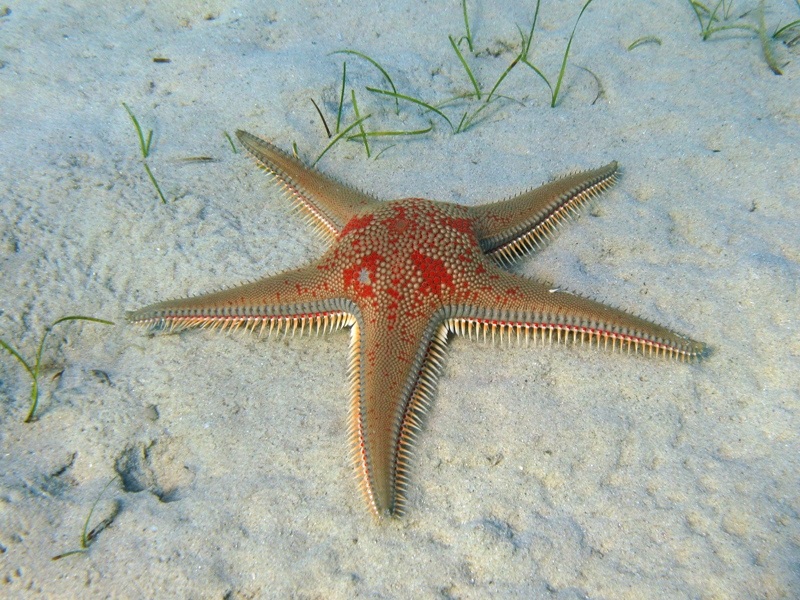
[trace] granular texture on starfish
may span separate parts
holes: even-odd
[[[628,313],[503,270],[501,266],[543,246],[553,237],[555,230],[616,181],[619,169],[615,161],[599,169],[573,174],[505,201],[473,207],[413,198],[383,202],[325,176],[267,142],[240,130],[236,135],[263,168],[272,174],[284,191],[331,242],[330,248],[317,260],[305,266],[219,292],[152,305],[128,314],[129,321],[162,330],[204,327],[234,330],[241,328],[261,334],[319,332],[349,327],[351,333],[349,378],[352,399],[350,417],[354,464],[368,505],[374,516],[401,515],[405,510],[409,463],[423,417],[432,402],[449,335],[527,342],[578,341],[599,347],[691,361],[705,355],[705,345]]]

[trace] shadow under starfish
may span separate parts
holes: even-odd
[[[190,298],[157,303],[128,314],[130,322],[170,331],[196,326],[233,330],[241,328],[259,333],[321,331],[350,327],[351,432],[355,467],[370,511],[377,517],[404,513],[410,457],[424,414],[432,401],[449,334],[549,341],[579,341],[599,346],[691,361],[706,354],[705,345],[620,310],[505,271],[501,268],[547,243],[561,224],[581,211],[590,200],[613,185],[618,176],[617,163],[571,175],[504,201],[473,207],[412,198],[384,202],[331,179],[265,141],[243,131],[236,132],[240,141],[332,244],[325,254],[311,264],[226,290]]]

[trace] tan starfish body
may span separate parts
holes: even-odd
[[[215,293],[155,304],[129,314],[131,322],[169,330],[198,326],[253,330],[258,333],[351,327],[350,379],[352,400],[351,427],[355,464],[369,508],[375,516],[403,514],[409,462],[422,417],[431,402],[449,334],[556,341],[579,340],[600,346],[690,360],[703,355],[704,345],[625,312],[505,271],[499,267],[543,245],[565,219],[576,214],[589,200],[612,185],[618,176],[617,164],[571,175],[504,201],[473,208],[415,198],[383,202],[334,181],[255,136],[240,130],[236,135],[262,167],[273,174],[287,193],[331,240],[331,247],[320,259],[300,268]]]

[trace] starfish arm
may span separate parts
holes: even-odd
[[[496,334],[502,339],[504,335],[519,340],[532,338],[550,341],[579,341],[631,352],[689,360],[700,359],[709,353],[704,344],[624,311],[521,277],[497,269],[490,287],[483,289],[479,298],[467,304],[450,307],[447,317],[447,328],[458,334],[495,339]]]
[[[351,218],[363,210],[378,203],[374,197],[340,183],[310,167],[271,144],[245,131],[239,130],[235,133],[239,140],[252,155],[260,166],[275,176],[288,196],[311,217],[312,221],[320,230],[331,238],[335,238]]]
[[[540,248],[549,242],[555,232],[568,218],[576,216],[592,199],[613,185],[619,176],[619,170],[616,161],[603,167],[572,174],[504,201],[471,208],[470,212],[475,220],[476,232],[483,252],[502,264],[511,263],[534,249]]]
[[[331,282],[318,267],[318,262],[307,266],[224,290],[188,298],[160,302],[127,314],[128,321],[134,324],[143,325],[159,330],[174,331],[196,326],[226,329],[237,329],[243,325],[247,331],[259,328],[259,333],[281,331],[294,333],[299,326],[301,333],[308,329],[324,330],[337,329],[352,323],[352,304],[336,292],[336,284]]]
[[[409,463],[422,420],[432,400],[437,380],[443,364],[447,333],[442,314],[438,313],[429,319],[416,319],[400,329],[387,330],[369,319],[357,317],[351,331],[351,433],[354,463],[367,504],[375,517],[402,516],[405,508]]]

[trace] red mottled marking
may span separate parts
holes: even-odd
[[[453,278],[442,260],[427,256],[415,251],[411,253],[411,258],[415,266],[419,271],[423,279],[420,285],[419,292],[423,294],[435,294],[441,292],[443,288],[452,290],[453,286]]]
[[[351,233],[365,228],[371,224],[374,218],[373,214],[368,214],[361,217],[354,217],[345,225],[340,234],[340,238],[345,236]]]
[[[375,287],[377,267],[378,263],[384,260],[382,256],[374,252],[365,256],[359,261],[351,266],[344,269],[343,273],[345,288],[352,292],[358,299],[371,298],[375,297]]]
[[[395,206],[393,210],[393,215],[383,220],[382,225],[385,226],[388,232],[400,235],[406,233],[409,229],[414,228],[414,224],[412,220],[408,218],[408,212],[403,206]]]

